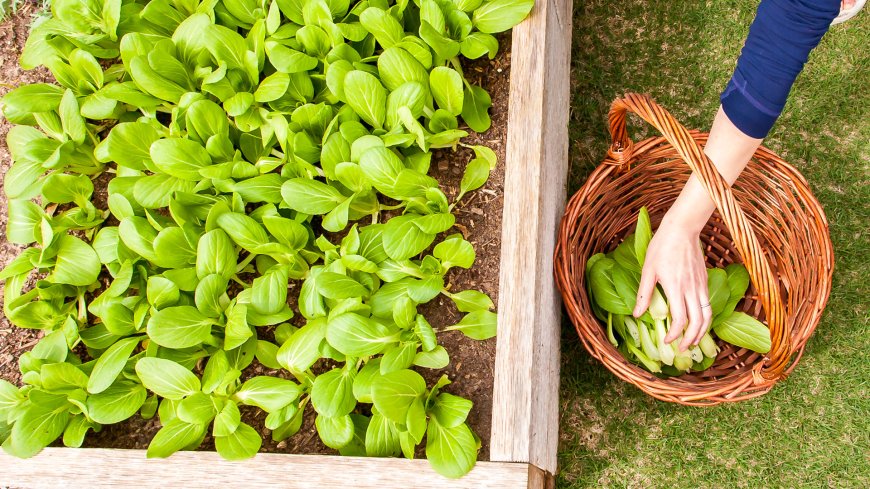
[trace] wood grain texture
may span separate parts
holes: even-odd
[[[47,448],[37,456],[24,460],[13,458],[0,452],[0,487],[45,488],[73,488],[124,487],[151,488],[182,487],[186,489],[224,487],[310,489],[381,489],[394,488],[505,489],[546,488],[543,471],[523,463],[479,462],[469,474],[458,480],[446,479],[433,471],[426,460],[275,454],[260,454],[249,460],[234,462],[224,460],[216,452],[179,452],[166,459],[147,459],[144,450]]]
[[[491,460],[531,463],[551,473],[555,473],[557,463],[560,306],[553,275],[553,254],[558,223],[564,207],[566,193],[571,25],[571,0],[539,0],[529,18],[513,30],[511,76],[499,299],[499,326],[495,372],[491,446]]]

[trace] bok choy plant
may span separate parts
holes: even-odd
[[[586,281],[593,312],[606,326],[608,339],[627,359],[653,373],[665,376],[678,376],[690,371],[703,371],[713,364],[720,350],[710,331],[706,333],[698,345],[682,353],[678,347],[682,337],[670,343],[664,341],[672,324],[667,300],[658,285],[654,290],[648,310],[639,318],[632,317],[647,247],[652,237],[650,219],[646,207],[640,210],[635,232],[627,237],[609,254],[598,253],[589,258],[586,265]],[[770,332],[766,326],[751,316],[735,310],[749,287],[749,275],[743,265],[735,263],[723,268],[707,269],[708,289],[713,316],[712,333],[720,339],[736,346],[762,353],[769,352],[771,345]]]
[[[445,278],[452,268],[470,268],[476,259],[472,245],[461,234],[451,234],[454,204],[429,172],[432,149],[464,147],[465,126],[480,133],[490,128],[490,96],[463,76],[461,58],[495,57],[499,47],[494,34],[509,29],[529,15],[533,0],[53,0],[51,17],[33,30],[19,62],[27,69],[45,65],[59,83],[18,86],[1,99],[3,115],[15,125],[6,139],[14,162],[4,181],[9,203],[8,240],[29,247],[0,273],[5,283],[4,313],[15,326],[45,331],[40,342],[20,358],[23,388],[0,380],[0,442],[7,453],[28,458],[60,437],[66,446],[80,446],[88,432],[133,416],[159,417],[161,428],[149,445],[148,457],[162,457],[198,447],[209,432],[220,455],[231,460],[252,457],[262,445],[259,429],[242,422],[239,406],[253,406],[267,413],[265,424],[275,441],[297,433],[309,405],[322,443],[345,455],[413,457],[420,444],[436,471],[459,478],[472,468],[481,442],[466,423],[472,402],[446,392],[446,376],[430,386],[416,370],[444,368],[451,359],[437,337],[444,331],[457,330],[478,341],[495,336],[497,322],[491,299],[477,290],[449,291]],[[484,146],[469,146],[477,156],[466,166],[459,198],[484,185],[496,163],[496,153]],[[417,308],[441,295],[448,297],[465,316],[456,324],[436,331]],[[109,176],[107,210],[94,203],[95,178]],[[281,376],[245,375],[254,359]],[[265,328],[273,328],[275,341],[266,340]]]

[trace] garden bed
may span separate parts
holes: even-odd
[[[88,467],[80,473],[63,471],[82,485],[106,481],[104,469],[129,482],[128,474],[159,476],[160,485],[176,483],[210,485],[229,478],[238,471],[256,467],[261,475],[295,472],[299,485],[310,487],[316,479],[301,474],[320,474],[324,485],[346,482],[363,488],[362,477],[382,486],[401,481],[441,483],[446,487],[482,487],[502,481],[509,487],[543,485],[556,468],[558,360],[558,310],[551,272],[553,240],[564,197],[567,138],[567,70],[570,33],[570,2],[539,2],[529,19],[513,30],[513,52],[507,35],[502,37],[502,49],[495,61],[467,63],[465,76],[488,89],[492,97],[492,129],[481,136],[473,134],[465,142],[487,145],[496,151],[500,163],[484,187],[462,202],[457,209],[456,227],[476,247],[477,260],[473,269],[453,271],[448,277],[456,291],[475,287],[489,294],[499,307],[498,338],[476,343],[453,331],[440,340],[451,355],[451,364],[444,370],[425,374],[430,384],[443,372],[457,382],[447,390],[470,399],[476,404],[467,422],[483,440],[479,460],[494,462],[480,464],[460,482],[441,480],[423,460],[410,461],[295,455],[260,455],[247,462],[226,462],[209,452],[180,453],[166,460],[146,460],[143,451],[51,448],[24,462],[0,454],[0,464],[15,467],[14,471],[4,471],[3,481],[17,485],[46,484],[59,475],[42,470],[49,466]],[[86,438],[86,447],[143,449],[160,425],[135,417],[125,423],[107,426]],[[21,72],[14,60],[25,39],[28,16],[25,10],[2,25],[4,84],[46,80],[47,72]],[[13,328],[4,317],[0,323],[0,378],[20,384],[16,358],[38,340],[38,331]],[[306,416],[306,424],[296,436],[277,444],[266,438],[261,451],[302,454],[335,454],[319,442],[311,416]],[[462,173],[456,163],[470,160],[471,150],[439,151],[434,156],[431,174],[439,180],[449,197],[456,194]],[[437,299],[422,309],[436,327],[454,324],[460,316],[449,301]],[[172,470],[194,461],[210,465],[209,474],[197,474],[196,479],[185,481],[183,471]],[[21,250],[4,240],[0,264],[4,265]],[[10,158],[3,147],[2,171],[7,169]],[[4,121],[0,135],[5,135],[9,125]],[[250,420],[254,426],[262,426],[262,420]]]

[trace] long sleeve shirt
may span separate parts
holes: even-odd
[[[840,0],[762,0],[759,6],[733,75],[720,97],[724,111],[733,124],[750,137],[765,138],[783,109],[792,85],[806,62],[810,53],[818,44],[839,12]]]

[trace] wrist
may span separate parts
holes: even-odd
[[[698,238],[701,232],[709,219],[710,215],[692,215],[692,213],[681,213],[674,206],[668,211],[663,218],[659,229],[668,231],[667,232],[684,236],[688,238]]]

